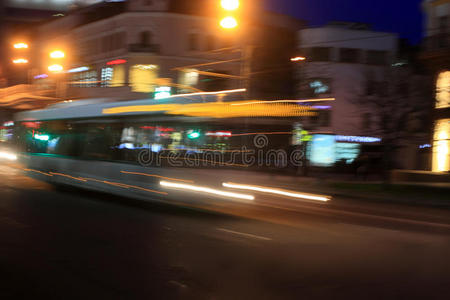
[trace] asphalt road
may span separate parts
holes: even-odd
[[[191,208],[148,203],[73,189],[56,189],[46,184],[24,177],[20,171],[7,166],[0,166],[0,299],[9,299],[442,299],[450,296],[450,211],[427,208],[356,202],[341,198],[327,208],[299,203],[279,208],[271,204],[254,207],[235,206],[215,209],[214,213]]]

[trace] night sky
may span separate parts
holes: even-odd
[[[401,38],[408,38],[412,44],[416,44],[420,42],[422,35],[423,17],[421,9],[421,0],[265,0],[268,9],[282,13],[288,14],[307,21],[310,26],[319,26],[331,21],[349,21],[369,23],[372,24],[374,30],[399,33]]]

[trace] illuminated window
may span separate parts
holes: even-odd
[[[435,128],[434,134],[433,153],[433,172],[446,172],[450,171],[450,119],[443,119],[437,121]]]
[[[113,76],[113,68],[109,67],[105,68],[102,68],[101,77],[101,86],[104,87],[109,87]]]
[[[189,89],[189,87],[193,87],[197,85],[198,85],[199,79],[199,74],[197,70],[195,69],[184,69],[186,70],[181,71],[179,77],[179,83],[181,86],[181,92],[192,92],[192,89]]]
[[[130,86],[132,87],[132,91],[136,92],[140,92],[149,93],[154,91],[156,79],[158,78],[158,66],[154,65],[145,65],[139,64],[137,65],[133,65],[130,69]]]
[[[122,63],[122,65],[115,65],[113,68],[113,75],[111,81],[111,87],[116,87],[123,86],[125,83],[125,67]]]
[[[446,71],[439,74],[438,79],[436,85],[436,108],[445,108],[450,107],[450,71]]]

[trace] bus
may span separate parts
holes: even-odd
[[[41,110],[21,112],[15,115],[13,140],[23,171],[32,177],[57,185],[68,185],[135,198],[166,202],[173,198],[173,190],[181,190],[211,195],[215,197],[245,200],[253,200],[254,196],[225,187],[224,183],[248,178],[249,170],[273,168],[289,168],[289,149],[292,137],[293,123],[315,115],[314,109],[288,101],[258,101],[236,100],[227,93],[217,93],[202,93],[170,97],[166,99],[152,100],[114,101],[106,99],[67,101],[53,105]],[[277,166],[281,158],[283,165]]]

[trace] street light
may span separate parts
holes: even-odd
[[[221,0],[221,5],[225,10],[232,11],[237,10],[239,8],[240,4],[239,0]]]
[[[54,59],[64,58],[65,57],[65,53],[63,51],[59,50],[56,50],[50,53],[50,57]]]
[[[48,69],[51,73],[52,72],[57,73],[63,71],[63,69],[64,69],[62,65],[56,64],[49,66]]]
[[[13,62],[15,64],[27,64],[28,62],[28,60],[23,58],[18,58],[20,59],[14,59]]]
[[[28,48],[28,44],[21,42],[19,43],[17,43],[12,46],[16,49],[26,49]]]
[[[223,18],[220,23],[221,27],[227,29],[232,29],[237,27],[238,26],[238,22],[237,21],[234,17],[230,16]]]

